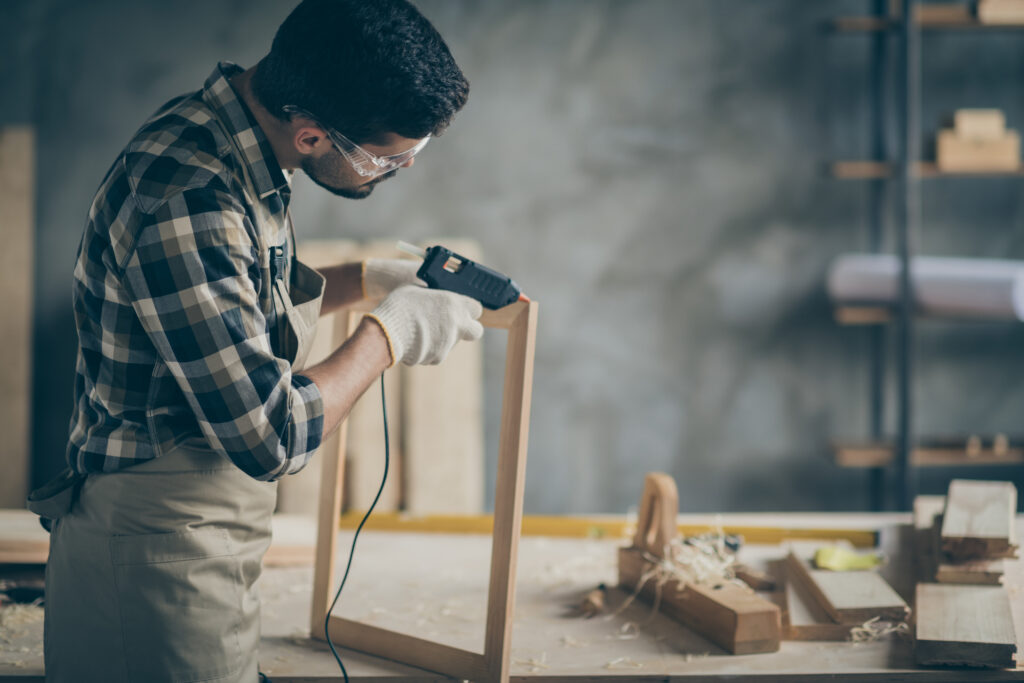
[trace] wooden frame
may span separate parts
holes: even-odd
[[[518,302],[496,311],[485,311],[480,320],[485,327],[508,330],[502,414],[498,456],[493,535],[484,648],[484,653],[468,651],[331,615],[327,621],[331,639],[338,645],[461,679],[504,683],[509,681],[511,642],[517,556],[521,525],[538,306],[535,302]],[[311,616],[311,636],[323,639],[323,627],[334,591],[334,576],[340,516],[344,453],[344,447],[337,456],[323,458]],[[350,330],[357,324],[360,316],[354,311],[349,320]]]

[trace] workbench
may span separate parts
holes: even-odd
[[[587,620],[576,609],[584,595],[601,583],[613,586],[616,580],[616,548],[627,543],[621,539],[525,537],[521,540],[512,653],[514,681],[672,680],[689,682],[734,679],[765,681],[861,680],[910,681],[1024,681],[1024,670],[917,669],[910,640],[896,635],[866,644],[785,641],[777,653],[733,656],[637,600],[617,612],[628,596],[620,590],[609,591],[607,613]],[[490,538],[484,535],[364,531],[359,540],[351,574],[335,613],[386,628],[399,630],[460,648],[482,649]],[[308,638],[312,567],[267,568],[261,580],[263,628],[260,667],[276,683],[324,683],[343,680],[325,642]],[[717,520],[726,525],[749,523],[794,528],[877,529],[880,546],[892,558],[882,573],[905,598],[911,589],[909,515],[796,514],[792,515],[726,515]],[[0,681],[42,681],[41,616],[0,632]],[[452,679],[341,649],[351,680],[377,683],[447,681]],[[753,565],[784,554],[779,546],[745,545],[740,558]],[[341,532],[342,568],[351,539],[351,531]],[[1014,604],[1014,621],[1024,625],[1024,613]]]

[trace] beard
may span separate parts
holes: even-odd
[[[353,186],[340,186],[329,184],[326,178],[338,178],[343,177],[343,167],[338,163],[339,159],[337,155],[328,155],[320,160],[309,157],[303,159],[301,167],[305,174],[318,186],[337,196],[350,199],[362,199],[370,196],[377,184],[392,177],[397,173],[397,169],[391,171],[361,185]],[[342,163],[347,163],[342,159]]]

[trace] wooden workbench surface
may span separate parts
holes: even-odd
[[[1024,680],[1024,670],[985,671],[915,668],[911,642],[895,636],[870,644],[785,642],[778,653],[732,657],[689,630],[635,602],[619,613],[584,620],[574,611],[582,596],[602,582],[615,585],[617,547],[622,541],[527,537],[521,541],[516,614],[512,647],[513,679],[536,681],[582,681],[599,679],[705,681],[742,677],[761,681],[832,680],[837,677],[897,681]],[[482,650],[490,538],[486,536],[367,532],[360,537],[353,568],[336,614],[463,648]],[[308,638],[308,620],[312,573],[311,567],[267,569],[261,581],[264,634],[260,658],[262,670],[276,682],[312,683],[343,680],[325,643]],[[0,680],[41,681],[41,618],[5,631],[7,642],[0,638]],[[442,676],[343,650],[343,660],[353,681],[448,681]],[[880,536],[895,560],[886,570],[892,580],[908,573],[897,548],[904,547],[896,528],[888,527]],[[779,547],[747,546],[743,558],[755,562],[783,554]],[[612,590],[608,600],[613,610],[627,598],[622,592]],[[346,531],[340,538],[343,561],[352,537]],[[903,592],[910,585],[905,581],[892,581]]]

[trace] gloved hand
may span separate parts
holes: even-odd
[[[364,261],[362,269],[362,281],[363,293],[367,299],[376,300],[383,299],[395,289],[403,285],[416,284],[427,285],[415,275],[422,263],[414,260],[404,259],[382,259],[372,258]]]
[[[459,339],[476,340],[482,336],[483,328],[478,319],[482,313],[482,306],[478,301],[456,293],[407,284],[396,289],[369,314],[385,331],[392,355],[392,364],[400,361],[408,365],[424,364],[435,365],[441,363]]]

